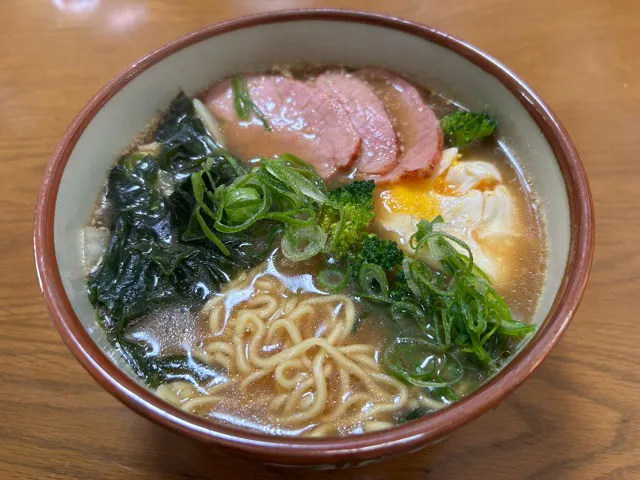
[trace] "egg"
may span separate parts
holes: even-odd
[[[434,176],[425,179],[415,178],[403,179],[392,184],[380,186],[376,189],[376,228],[379,234],[385,238],[395,240],[406,253],[411,255],[410,238],[416,232],[418,222],[423,218],[430,221],[440,215],[444,220],[437,228],[462,240],[469,245],[476,264],[497,284],[505,283],[509,277],[509,263],[504,261],[509,255],[508,250],[512,244],[512,237],[516,235],[517,229],[513,198],[498,169],[494,164],[480,159],[463,159],[456,148],[444,149],[439,169]],[[436,267],[440,267],[434,260],[427,256],[423,259]],[[453,245],[462,252],[462,248]]]
[[[502,177],[496,166],[488,162],[479,160],[469,161],[459,162],[448,169],[444,178],[444,181],[449,188],[449,191],[454,194],[464,194],[473,189],[482,190],[490,190],[502,182]]]

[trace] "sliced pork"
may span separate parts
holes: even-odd
[[[338,99],[343,105],[362,140],[361,150],[355,164],[359,174],[372,175],[378,175],[386,173],[392,170],[398,162],[398,149],[396,135],[383,103],[368,85],[360,79],[352,75],[338,72],[328,72],[318,76],[313,83],[314,86]]]
[[[346,110],[337,99],[319,89],[296,80],[276,75],[248,75],[246,78],[251,99],[266,118],[273,131],[267,131],[261,121],[253,114],[246,120],[240,120],[235,110],[232,80],[226,80],[215,85],[202,96],[203,103],[209,108],[219,124],[224,136],[225,146],[233,153],[245,159],[260,156],[275,156],[285,153],[292,153],[312,165],[323,178],[329,178],[340,168],[348,167],[359,154],[361,139]]]
[[[358,76],[367,82],[383,103],[394,127],[400,146],[401,152],[397,165],[389,172],[379,176],[370,176],[377,182],[382,183],[395,181],[405,176],[417,176],[424,177],[432,175],[437,169],[442,154],[443,139],[438,120],[434,113],[424,101],[419,91],[408,82],[398,75],[383,69],[375,68],[368,68],[358,72]]]

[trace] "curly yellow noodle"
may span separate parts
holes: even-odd
[[[219,410],[242,417],[243,408],[258,408],[251,418],[261,417],[263,424],[272,428],[294,429],[302,435],[319,436],[360,431],[372,431],[393,425],[396,414],[422,402],[415,392],[383,371],[377,361],[376,346],[350,341],[351,333],[357,320],[356,307],[352,299],[345,295],[295,294],[278,278],[265,272],[263,266],[234,280],[223,291],[208,302],[203,309],[208,328],[208,336],[194,356],[220,369],[227,382],[198,387],[185,382],[174,382],[159,386],[157,394],[185,410],[205,415],[213,415]]]
[[[240,384],[240,388],[247,388],[247,386],[273,373],[269,370],[257,370],[242,380]]]
[[[350,395],[329,414],[322,417],[322,422],[327,422],[335,420],[342,416],[354,405],[358,403],[365,403],[367,400],[367,396],[363,393],[357,393]]]

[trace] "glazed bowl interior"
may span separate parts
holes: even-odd
[[[52,203],[53,219],[40,218],[37,223],[52,222],[54,255],[46,266],[39,260],[40,275],[47,269],[58,272],[72,313],[50,305],[59,328],[83,363],[108,388],[131,406],[151,416],[158,414],[169,425],[201,437],[221,438],[224,431],[228,447],[240,437],[261,445],[271,439],[194,418],[143,394],[144,385],[135,388],[114,377],[100,355],[100,350],[134,381],[138,382],[117,351],[106,340],[86,295],[84,273],[80,250],[80,230],[91,218],[95,203],[107,175],[120,153],[143,127],[160,112],[181,89],[188,94],[196,94],[213,82],[235,73],[268,69],[274,65],[295,62],[339,64],[353,67],[376,65],[400,72],[415,83],[436,91],[470,109],[488,111],[498,119],[503,145],[536,193],[547,230],[549,252],[546,279],[534,321],[540,324],[551,321],[550,313],[558,308],[558,296],[566,279],[567,265],[575,243],[567,182],[548,137],[525,106],[529,102],[538,104],[539,100],[524,86],[516,92],[514,85],[519,83],[497,65],[501,78],[469,59],[476,56],[492,63],[472,48],[456,41],[449,45],[446,34],[404,26],[403,22],[345,15],[291,15],[228,24],[192,35],[147,57],[104,89],[80,115],[56,153],[57,163],[50,167],[49,175],[60,182],[51,179],[41,200]],[[543,347],[534,359],[522,367],[522,374],[509,380],[506,372],[501,381],[510,381],[507,391],[516,387],[549,350]],[[364,457],[376,457],[378,447],[404,439],[381,433],[365,444],[373,447]],[[98,348],[94,351],[69,327],[73,312]],[[505,392],[486,393],[486,389],[500,387],[495,382],[484,387],[487,401],[476,412],[487,411]],[[425,417],[412,433],[429,435],[430,419]],[[510,89],[502,82],[508,77],[513,82]],[[352,443],[343,448],[354,450],[359,445]],[[463,409],[465,400],[450,409]],[[461,424],[472,419],[462,416],[457,423]],[[568,316],[559,320],[564,328]],[[413,449],[421,442],[407,443]]]

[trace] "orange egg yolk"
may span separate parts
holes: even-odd
[[[445,172],[436,178],[405,178],[391,184],[376,188],[377,197],[375,207],[377,214],[382,207],[388,212],[409,214],[422,219],[432,220],[441,213],[436,194],[447,196],[456,196],[455,188],[446,182],[447,170],[459,163],[459,153],[453,160]]]
[[[438,201],[434,194],[434,182],[432,179],[410,178],[388,185],[377,188],[377,194],[376,209],[383,208],[389,212],[409,214],[421,219],[433,220],[440,212]]]

